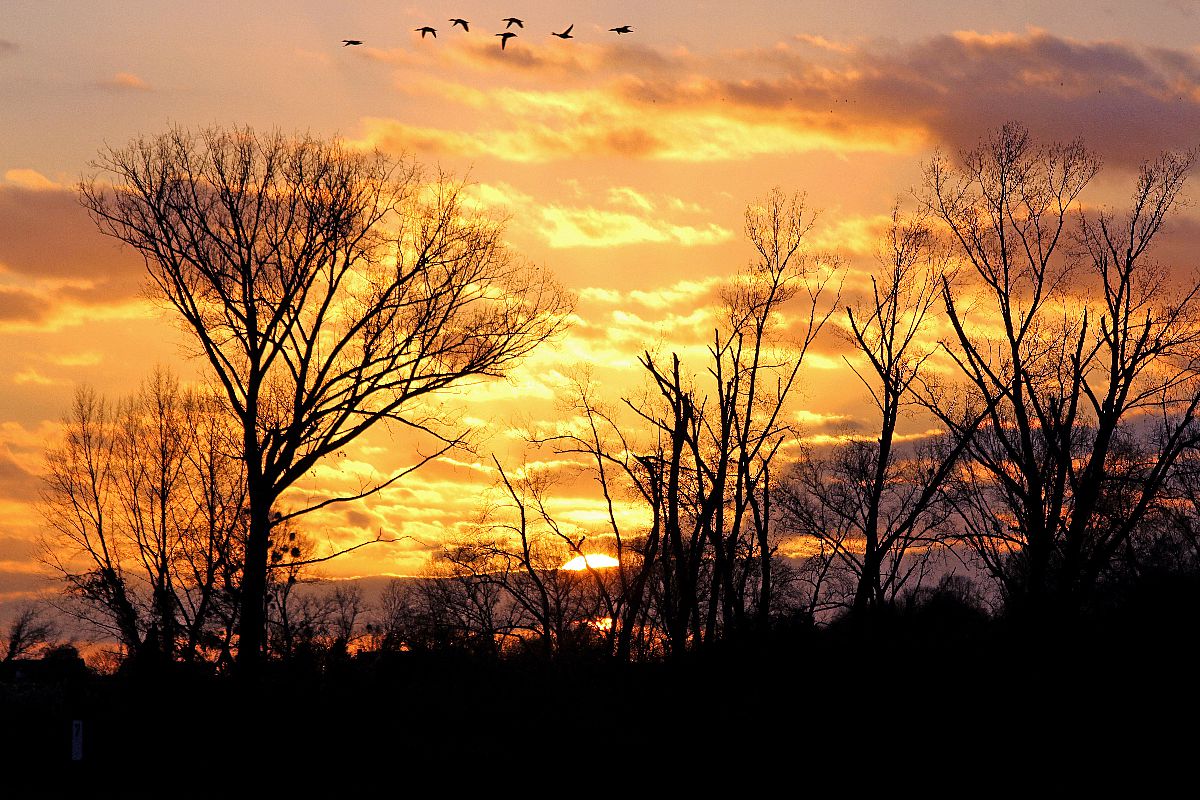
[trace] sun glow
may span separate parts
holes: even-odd
[[[609,555],[592,553],[594,554],[581,555],[577,556],[569,561],[561,567],[562,570],[571,571],[581,571],[587,568],[598,569],[616,567],[620,562],[615,558]]]

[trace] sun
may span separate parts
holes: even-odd
[[[619,566],[619,561],[610,555],[591,553],[593,554],[581,555],[577,556],[563,565],[560,569],[568,571],[581,571],[587,568],[597,569],[608,568]]]

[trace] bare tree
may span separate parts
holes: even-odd
[[[462,651],[484,658],[493,658],[518,643],[529,628],[527,617],[509,592],[505,570],[510,564],[509,558],[496,558],[490,542],[476,537],[444,542],[420,577],[393,580],[385,589],[371,627],[376,634],[379,650],[386,652],[413,651]]]
[[[81,198],[102,231],[129,244],[143,254],[154,291],[177,312],[222,387],[241,428],[240,454],[247,466],[248,520],[238,661],[252,672],[262,657],[271,515],[280,496],[325,456],[337,452],[378,422],[387,420],[431,434],[440,443],[435,453],[419,458],[417,466],[460,441],[461,434],[421,399],[467,379],[499,375],[566,323],[567,298],[545,272],[520,265],[503,247],[500,225],[464,209],[458,184],[441,179],[428,186],[415,164],[351,150],[339,142],[212,129],[195,134],[177,130],[102,151],[96,166],[113,180],[111,187],[94,178],[80,185]],[[348,498],[332,498],[288,513],[292,517]],[[365,487],[355,498],[381,488]]]
[[[1167,154],[1142,166],[1127,213],[1080,213],[1075,259],[1060,252],[1070,232],[1069,209],[1099,168],[1098,160],[1078,143],[1038,146],[1023,127],[1011,124],[994,133],[956,165],[938,156],[926,167],[927,204],[954,235],[959,255],[968,263],[980,295],[971,312],[947,284],[942,291],[955,336],[945,345],[958,366],[971,403],[990,410],[970,446],[971,468],[958,473],[956,500],[968,541],[1013,602],[1078,604],[1085,600],[1105,568],[1154,507],[1176,460],[1197,438],[1196,410],[1200,404],[1199,335],[1196,282],[1174,289],[1164,271],[1149,261],[1149,249],[1176,204],[1195,154]],[[962,433],[944,396],[931,396],[929,405],[952,431]]]
[[[746,625],[747,606],[753,606],[758,624],[765,626],[771,610],[773,561],[776,544],[772,536],[773,494],[778,477],[771,471],[779,450],[796,432],[786,417],[787,404],[807,352],[836,309],[840,298],[839,261],[835,256],[810,254],[803,241],[816,220],[801,194],[786,196],[777,188],[762,201],[747,207],[745,231],[757,255],[725,292],[725,325],[714,333],[710,368],[716,399],[715,419],[704,420],[711,456],[698,462],[714,492],[728,499],[715,506],[709,534],[713,539],[715,581],[719,579],[722,623],[730,632]],[[706,632],[710,638],[715,628],[718,590],[713,586]],[[793,329],[782,335],[780,314],[795,311],[798,317]]]
[[[621,564],[610,593],[601,595],[610,609],[617,655],[628,658],[637,639],[678,655],[695,645],[766,623],[773,607],[773,568],[779,536],[775,529],[774,492],[778,478],[771,470],[781,449],[796,432],[787,409],[808,350],[837,306],[839,265],[837,258],[811,253],[804,242],[814,220],[801,195],[788,196],[777,190],[746,211],[746,233],[755,253],[748,266],[727,284],[703,379],[690,379],[677,353],[668,362],[647,351],[638,357],[651,384],[645,397],[624,402],[646,433],[640,437],[626,436],[613,412],[597,401],[586,381],[579,382],[571,408],[586,421],[582,433],[537,438],[564,454],[584,455],[609,504],[609,529]],[[649,529],[634,536],[621,531],[612,508],[614,489],[622,484],[650,511]]]
[[[192,660],[211,644],[220,649],[219,623],[235,591],[235,565],[239,562],[244,485],[241,462],[232,456],[224,412],[205,392],[184,390],[170,373],[158,369],[135,394],[113,404],[82,386],[64,423],[64,443],[48,451],[42,510],[48,529],[41,542],[44,560],[63,578],[81,616],[118,637],[129,655],[156,654],[166,660]]]
[[[878,274],[871,276],[870,293],[857,307],[847,307],[845,335],[866,365],[861,370],[846,360],[868,391],[878,414],[878,430],[874,436],[851,436],[824,455],[811,451],[798,463],[783,494],[783,505],[796,532],[820,543],[820,551],[811,557],[817,562],[827,561],[852,575],[848,583],[817,569],[822,585],[814,587],[814,603],[821,589],[832,594],[827,601],[861,611],[891,603],[903,589],[921,580],[929,557],[938,554],[948,510],[939,488],[956,463],[974,428],[965,422],[956,440],[933,439],[907,447],[897,439],[897,426],[918,402],[912,390],[923,378],[923,369],[938,347],[929,338],[927,319],[941,295],[943,277],[951,273],[948,255],[922,212],[905,219],[896,205],[877,254]]]
[[[51,647],[60,634],[60,628],[52,619],[48,618],[45,610],[33,604],[29,604],[22,607],[9,625],[5,641],[5,648],[3,662],[7,663],[18,659],[29,658],[38,652]]]

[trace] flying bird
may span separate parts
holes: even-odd
[[[437,30],[429,26],[424,26],[413,31],[421,33],[421,38],[424,39],[427,33],[432,34],[437,39]]]
[[[469,32],[469,25],[468,21],[460,18],[455,18],[450,20],[453,28],[456,25],[460,25],[465,31]]]
[[[362,40],[348,39],[343,41],[343,46],[355,46],[364,44]]]
[[[513,17],[502,19],[502,21],[506,22],[506,30],[515,24],[518,27],[523,29],[523,20]]]
[[[618,34],[618,35],[630,33],[633,31],[632,27],[628,25],[623,25],[609,30]]]
[[[517,34],[509,32],[502,32],[494,35],[501,38],[501,47],[503,51],[508,40],[517,36]]]
[[[572,23],[565,31],[561,33],[552,32],[551,34],[562,39],[567,39],[574,38],[571,34],[573,27]]]

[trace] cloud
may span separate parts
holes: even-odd
[[[6,447],[0,444],[0,497],[17,500],[25,500],[36,496],[40,483],[38,478],[18,464]]]
[[[1132,166],[1160,149],[1194,146],[1200,115],[1200,59],[1194,52],[1142,47],[1109,41],[1080,41],[1033,29],[1020,33],[982,34],[970,31],[934,36],[900,48],[872,42],[816,60],[803,50],[787,49],[766,56],[785,72],[783,77],[746,81],[721,81],[708,92],[724,91],[750,107],[779,108],[787,100],[813,107],[824,101],[839,114],[881,123],[891,118],[897,126],[923,129],[933,141],[954,149],[973,146],[984,131],[1011,119],[1021,119],[1039,136],[1069,140],[1081,136],[1111,162]]]
[[[7,323],[40,323],[45,319],[49,310],[50,303],[45,297],[25,289],[0,285],[0,324]]]
[[[718,244],[733,239],[733,231],[714,223],[691,225],[680,221],[678,217],[703,213],[704,209],[673,197],[637,190],[627,186],[606,187],[594,198],[577,182],[565,182],[575,198],[596,200],[607,208],[585,205],[546,203],[506,183],[472,185],[468,191],[473,200],[485,209],[493,209],[512,216],[515,226],[524,226],[552,248],[604,248],[641,244],[669,244],[686,247]]]
[[[103,362],[104,354],[94,351],[84,351],[71,353],[51,354],[46,356],[46,360],[57,366],[71,368],[89,366],[95,366]]]
[[[614,205],[630,207],[638,211],[647,212],[653,211],[655,207],[653,203],[646,195],[630,186],[610,187],[607,194],[609,202]]]
[[[703,307],[713,306],[719,302],[718,291],[725,284],[725,280],[717,275],[698,280],[685,279],[670,285],[648,290],[633,290],[626,292],[608,288],[590,287],[583,289],[580,293],[581,299],[608,305],[620,306],[624,310],[633,305],[639,305],[645,308],[660,310]]]
[[[118,72],[111,77],[99,82],[99,86],[109,90],[120,91],[135,91],[142,92],[151,91],[150,85],[142,78],[134,74],[126,72]]]
[[[585,208],[571,208],[551,204],[540,211],[545,227],[545,235],[552,248],[591,247],[608,247],[647,243],[667,243],[685,246],[710,245],[733,239],[733,232],[714,223],[699,227],[675,224],[628,213]]]
[[[33,190],[60,190],[64,187],[60,184],[56,183],[35,170],[24,168],[8,169],[4,174],[4,181],[18,187]]]
[[[35,369],[30,368],[22,371],[13,376],[13,382],[18,385],[52,386],[59,382],[42,374]]]
[[[138,297],[143,282],[144,266],[139,256],[99,233],[71,191],[51,188],[34,189],[9,183],[0,185],[0,276],[7,274],[17,280],[39,283],[43,290],[39,294],[45,303],[51,294],[60,299],[85,304],[125,303]],[[28,320],[34,305],[28,285],[16,290],[10,286],[0,300],[0,308],[8,306],[9,314],[0,313],[0,318],[14,319],[14,309],[20,309]]]
[[[518,40],[502,50],[493,42],[486,43],[462,39],[442,47],[419,50],[364,48],[361,55],[378,62],[406,68],[429,67],[442,72],[456,68],[494,76],[498,74],[535,79],[541,86],[553,81],[567,82],[571,79],[607,72],[635,71],[641,74],[676,71],[689,62],[686,50],[662,51],[651,47],[629,43],[602,45],[577,42],[564,46],[556,42],[534,45]]]
[[[1130,166],[1161,149],[1193,146],[1200,128],[1200,55],[1192,51],[1073,39],[1033,29],[1018,33],[983,34],[971,31],[934,36],[903,45],[882,41],[839,43],[803,36],[773,48],[700,56],[642,48],[633,53],[605,47],[567,53],[551,46],[533,46],[501,57],[498,49],[459,47],[437,57],[442,65],[486,73],[500,83],[487,91],[471,87],[471,77],[422,79],[406,67],[402,87],[405,92],[438,96],[448,103],[481,111],[476,125],[411,125],[396,119],[364,118],[364,139],[383,148],[530,163],[586,158],[612,158],[713,162],[817,151],[915,153],[933,143],[953,149],[972,146],[983,132],[1013,118],[1023,120],[1039,137],[1069,139],[1082,136],[1110,162]]]

